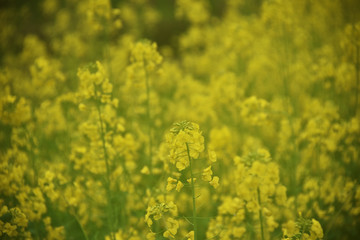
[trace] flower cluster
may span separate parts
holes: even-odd
[[[303,218],[300,213],[300,217],[295,221],[297,222],[291,221],[287,222],[283,227],[283,231],[284,235],[283,238],[284,240],[311,239],[322,239],[324,235],[323,234],[323,230],[320,224],[317,220],[313,219],[309,219]]]
[[[278,221],[283,217],[279,213],[279,209],[286,207],[288,203],[286,191],[286,187],[280,184],[279,171],[278,165],[272,161],[269,152],[265,149],[259,149],[242,157],[235,156],[234,163],[236,167],[231,185],[233,195],[226,196],[220,200],[222,202],[218,208],[218,216],[210,222],[210,225],[206,236],[210,238],[218,236],[222,239],[240,238],[246,235],[251,236],[255,233],[246,228],[246,222],[252,222],[257,229],[258,235],[261,232],[271,233],[279,226]],[[262,229],[264,224],[267,229]]]
[[[166,135],[166,141],[170,150],[170,162],[174,164],[179,171],[181,171],[188,167],[190,163],[189,158],[193,159],[197,159],[200,153],[204,152],[204,138],[197,124],[186,121],[181,121],[183,122],[176,123],[174,127],[170,131],[170,133]]]
[[[160,219],[162,222],[162,224],[165,229],[163,235],[165,238],[169,238],[173,239],[177,232],[179,227],[179,223],[176,219],[178,212],[177,206],[171,201],[165,201],[164,196],[160,196],[156,199],[151,199],[151,200],[147,209],[147,212],[145,216],[145,221],[147,225],[151,228],[155,220],[157,223]],[[155,233],[151,231],[151,232],[147,234],[147,239],[151,240],[155,238]]]
[[[22,211],[18,208],[14,208],[8,209],[7,205],[3,205],[1,206],[0,215],[0,236],[4,237],[5,238],[9,237],[14,238],[22,238],[27,239],[31,237],[30,232],[26,231],[25,229],[28,225],[28,219],[27,219],[25,214],[21,212]]]

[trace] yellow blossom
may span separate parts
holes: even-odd
[[[219,177],[218,176],[214,176],[212,180],[210,181],[210,185],[211,185],[216,189],[219,185]]]
[[[217,160],[216,152],[211,150],[208,151],[209,159],[211,162],[216,162]]]
[[[149,168],[146,166],[145,166],[141,169],[141,173],[145,175],[149,175],[150,173]]]
[[[186,236],[187,240],[194,240],[194,231],[191,231],[187,233]]]
[[[170,191],[176,187],[177,180],[173,178],[169,177],[168,176],[166,190],[169,191]]]
[[[178,181],[176,187],[176,189],[179,193],[180,191],[184,185],[181,181]]]
[[[212,180],[212,175],[213,173],[211,169],[211,166],[207,167],[207,168],[203,170],[202,175],[202,180],[209,182]]]
[[[317,220],[313,219],[312,220],[311,230],[312,234],[310,235],[314,235],[315,238],[322,239],[323,237],[323,230],[320,224]]]

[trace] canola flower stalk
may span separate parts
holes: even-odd
[[[113,204],[113,199],[111,187],[111,171],[110,166],[108,149],[106,145],[106,129],[105,122],[103,116],[102,108],[108,104],[117,104],[111,100],[110,95],[113,89],[112,85],[109,81],[105,68],[100,62],[96,62],[95,71],[94,73],[90,72],[89,69],[81,70],[78,73],[79,77],[82,81],[82,84],[86,87],[83,91],[83,95],[80,95],[80,99],[82,98],[86,99],[90,99],[94,100],[94,102],[98,119],[98,129],[100,137],[102,153],[101,155],[105,164],[105,184],[106,198],[108,203],[107,210],[107,221],[111,239],[115,239],[114,235],[115,229],[115,218],[113,209],[115,208]],[[86,109],[86,108],[79,106],[80,109]]]
[[[356,74],[356,86],[355,91],[356,96],[355,101],[354,116],[357,116],[358,112],[359,102],[359,97],[360,75],[360,43],[356,44],[356,60],[355,64]],[[358,31],[360,31],[359,28]]]
[[[198,232],[197,223],[196,205],[196,203],[195,186],[194,181],[192,165],[192,160],[190,154],[189,146],[187,142],[186,144],[187,154],[189,159],[190,171],[192,195],[193,213],[193,218],[194,234],[194,238],[195,240],[199,239],[197,237]]]
[[[150,174],[152,171],[152,166],[153,162],[152,160],[153,156],[153,152],[152,147],[153,149],[152,132],[152,122],[150,110],[150,87],[149,78],[147,73],[145,70],[145,74],[146,92],[146,112],[148,124],[148,129],[149,153],[149,160]]]
[[[145,41],[140,41],[133,45],[131,49],[130,64],[127,69],[131,81],[134,82],[130,84],[136,85],[136,81],[143,81],[144,85],[145,99],[146,116],[148,144],[148,157],[149,159],[147,164],[150,172],[152,174],[153,164],[153,122],[151,108],[151,77],[159,70],[158,68],[162,61],[162,58],[158,52],[156,43],[150,43],[150,41],[144,40]],[[134,72],[138,70],[138,73]],[[138,74],[140,76],[135,76]],[[138,77],[139,79],[135,79]]]
[[[262,206],[261,201],[260,193],[260,189],[261,188],[257,187],[257,195],[259,207],[259,217],[261,232],[261,239],[264,240],[265,240],[264,233],[263,218]]]
[[[194,169],[194,161],[199,161],[200,154],[204,151],[204,138],[197,124],[185,120],[180,122],[174,123],[166,137],[167,144],[170,151],[170,162],[175,165],[178,171],[182,172],[187,168],[189,168],[190,176],[187,180],[189,183],[191,188],[192,210],[192,219],[191,224],[194,232],[190,235],[196,240],[198,239],[198,222],[196,202],[195,178]],[[216,189],[219,185],[219,176],[212,177],[211,165],[202,172],[202,179],[210,183]],[[179,180],[169,177],[166,189],[170,191],[175,188],[179,193],[184,184]],[[209,160],[212,162],[216,162],[216,155],[214,151],[209,151]]]
[[[103,120],[101,115],[100,102],[97,102],[97,108],[100,125],[100,129],[102,145],[103,149],[104,156],[104,160],[106,165],[106,185],[107,197],[109,205],[108,210],[108,222],[111,234],[111,240],[115,240],[114,231],[114,221],[112,207],[112,195],[110,187],[110,168],[108,159],[108,155],[106,147],[105,138],[105,133],[103,123],[104,125]]]

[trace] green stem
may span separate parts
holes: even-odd
[[[148,130],[149,146],[149,167],[151,173],[152,171],[152,145],[151,128],[151,123],[150,106],[150,85],[148,75],[145,69],[145,73],[146,91],[146,98],[147,96],[146,103],[147,105],[146,110],[148,126]]]
[[[359,73],[360,69],[360,60],[359,45],[356,45],[356,89],[355,87],[356,94],[355,105],[354,114],[356,117],[358,105],[359,93],[359,86],[360,78]]]
[[[289,167],[291,173],[290,177],[290,181],[291,189],[293,189],[294,199],[294,203],[295,207],[294,211],[295,215],[298,211],[298,198],[297,200],[298,192],[296,174],[297,170],[298,160],[299,159],[298,154],[298,149],[294,138],[295,134],[293,119],[291,115],[290,108],[291,106],[295,108],[294,102],[291,102],[292,100],[289,89],[288,83],[290,79],[290,75],[289,70],[288,63],[291,63],[290,55],[289,50],[290,48],[289,43],[289,39],[285,31],[285,27],[283,24],[279,32],[280,32],[280,37],[283,41],[283,48],[282,57],[280,62],[281,66],[281,72],[283,83],[283,88],[285,100],[284,103],[284,107],[288,121],[290,125],[291,134],[290,138],[291,144],[294,150],[294,152],[291,156]]]
[[[113,225],[114,223],[114,219],[112,209],[112,199],[110,187],[110,170],[106,145],[105,136],[105,132],[103,124],[103,120],[100,107],[100,102],[97,102],[96,106],[97,106],[98,115],[100,123],[100,132],[104,157],[106,168],[106,176],[105,185],[107,193],[108,202],[109,206],[108,213],[108,221],[111,237],[111,239],[115,240],[114,233],[114,229]]]
[[[83,235],[86,240],[90,240],[89,239],[85,231],[85,230],[82,225],[79,219],[76,214],[73,214],[73,216],[77,222],[80,227],[81,232],[82,230]]]
[[[192,194],[193,206],[193,216],[194,234],[194,240],[197,240],[197,224],[196,207],[196,203],[195,190],[193,176],[192,166],[192,162],[190,154],[190,152],[189,148],[188,143],[186,143],[187,153],[189,160],[190,167],[191,181]]]
[[[323,239],[327,239],[327,237],[334,224],[336,219],[338,219],[338,217],[344,208],[347,203],[350,202],[354,195],[355,190],[354,188],[356,187],[353,187],[352,192],[352,194],[349,194],[349,195],[344,201],[339,209],[331,218],[328,222],[327,226],[327,230],[325,231]],[[357,186],[357,181],[356,181],[354,186]]]
[[[106,182],[107,188],[110,184],[110,169],[108,159],[107,149],[106,148],[105,133],[103,120],[101,112],[100,104],[100,100],[99,98],[96,102],[96,105],[99,119],[100,123],[100,134],[101,138],[104,157],[106,168]],[[94,88],[96,89],[96,85],[94,83]],[[96,90],[95,91],[96,94]]]
[[[71,208],[70,205],[65,196],[62,196],[62,197],[66,204],[69,209],[69,212],[70,216],[71,216],[75,219],[78,224],[83,235],[85,239],[85,240],[89,240],[89,239],[83,226],[81,223],[81,222],[74,209]]]
[[[29,155],[30,153],[31,166],[33,170],[34,173],[32,183],[33,186],[38,186],[38,176],[37,165],[35,152],[34,150],[36,146],[34,140],[31,136],[32,136],[29,131],[26,127],[24,127],[25,133],[26,131],[27,136],[29,139],[30,144]]]
[[[263,221],[263,217],[261,207],[261,205],[260,190],[258,186],[257,191],[258,196],[259,212],[259,217],[261,229],[261,234],[262,240],[265,240],[264,233]]]

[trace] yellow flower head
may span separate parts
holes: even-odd
[[[183,170],[189,166],[189,156],[194,159],[198,158],[200,153],[204,151],[204,139],[198,125],[194,123],[187,121],[183,121],[181,122],[175,123],[169,134],[167,134],[166,139],[168,147],[170,150],[170,161],[177,167],[179,171]]]
[[[214,176],[212,180],[210,181],[210,185],[211,185],[216,189],[219,185],[219,177],[218,176]]]
[[[212,180],[212,175],[213,173],[211,169],[211,166],[207,167],[207,168],[203,170],[202,177],[203,180],[209,182]]]

